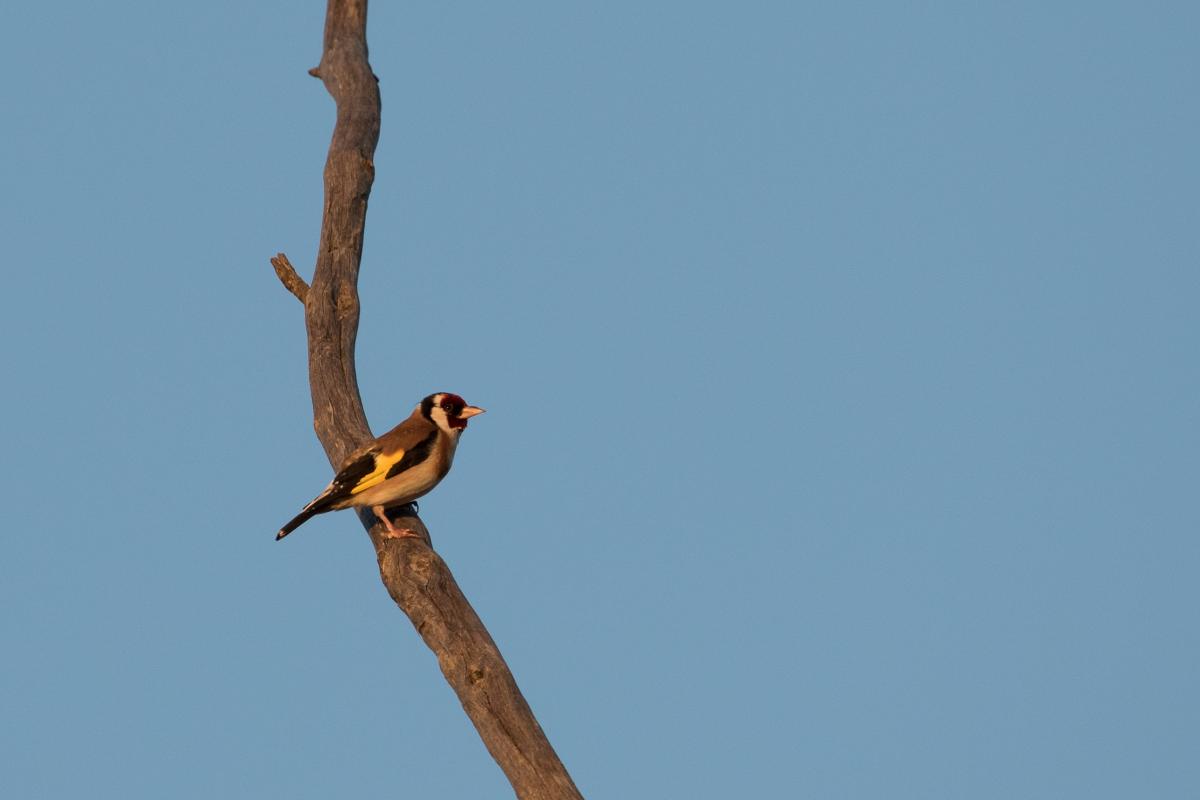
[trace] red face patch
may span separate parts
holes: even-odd
[[[440,406],[446,413],[448,423],[452,429],[465,429],[467,425],[467,420],[459,417],[466,404],[465,400],[461,397],[455,394],[446,393],[441,399]]]
[[[441,408],[451,415],[457,415],[466,405],[465,399],[455,394],[446,393],[442,398],[440,404]]]

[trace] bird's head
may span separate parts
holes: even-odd
[[[421,404],[421,413],[444,431],[451,434],[457,434],[466,429],[469,418],[485,412],[483,408],[467,405],[461,396],[451,393],[439,392],[426,397]]]

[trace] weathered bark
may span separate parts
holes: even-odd
[[[271,260],[281,281],[304,305],[308,336],[309,372],[316,433],[335,469],[354,448],[371,438],[356,380],[354,352],[359,316],[357,285],[368,198],[374,175],[373,157],[380,129],[380,99],[377,81],[369,65],[365,39],[367,0],[328,0],[322,60],[310,73],[321,79],[337,104],[337,118],[324,172],[325,199],[319,248],[311,287],[305,284],[282,253]],[[399,524],[419,531],[426,539],[386,539],[380,536],[382,525],[368,513],[359,515],[375,546],[382,582],[439,661],[443,673],[491,753],[522,800],[582,798],[525,701],[496,645],[460,590],[444,561],[431,549],[427,530],[411,506],[390,512]]]

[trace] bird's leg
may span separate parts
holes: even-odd
[[[420,534],[413,530],[406,528],[396,528],[386,514],[384,506],[380,505],[372,506],[372,510],[375,514],[385,525],[386,529],[382,534],[383,538],[421,538]]]

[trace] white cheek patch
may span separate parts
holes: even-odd
[[[431,419],[439,428],[447,433],[454,433],[450,425],[445,410],[435,405],[431,410],[430,415]]]

